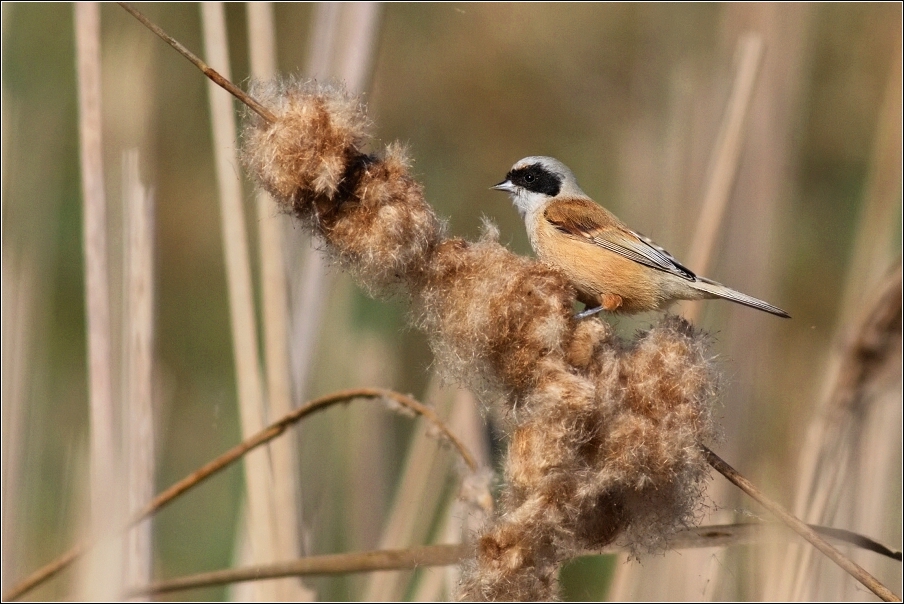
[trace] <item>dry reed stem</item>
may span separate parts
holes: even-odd
[[[762,505],[789,527],[806,540],[884,601],[895,602],[902,600],[869,573],[831,545],[809,526],[791,514],[778,504],[766,496],[733,468],[704,445],[701,445],[709,463],[726,478]]]
[[[460,563],[470,555],[470,547],[464,544],[437,544],[400,549],[313,556],[287,562],[269,565],[207,572],[157,582],[136,588],[129,592],[130,596],[154,595],[195,588],[227,584],[235,582],[263,580],[280,577],[330,575],[368,572],[413,570],[430,566],[446,566]],[[672,547],[677,550],[733,546],[758,543],[778,537],[772,530],[779,525],[768,523],[741,523],[736,524],[690,527],[682,530],[675,535]],[[624,547],[610,545],[598,550],[578,553],[578,555],[606,555],[625,551]]]
[[[153,270],[154,236],[153,204],[151,194],[140,182],[138,151],[131,151],[123,156],[124,247],[125,269],[124,356],[126,360],[124,370],[124,432],[127,436],[124,446],[127,463],[128,489],[128,510],[136,509],[153,496],[155,483],[153,389],[154,312],[154,289]],[[152,541],[151,524],[147,522],[132,529],[126,539],[125,585],[140,584],[150,580],[152,567]]]
[[[429,545],[398,550],[383,550],[355,553],[314,556],[284,563],[210,572],[172,580],[155,583],[143,588],[133,590],[129,595],[157,594],[193,588],[245,581],[251,581],[291,576],[312,576],[388,570],[409,570],[424,566],[433,566],[454,564],[466,557],[469,547],[462,545]]]
[[[740,154],[744,140],[744,132],[763,53],[763,40],[758,34],[747,34],[739,40],[737,50],[737,66],[731,92],[712,156],[708,180],[688,257],[688,265],[699,274],[706,274],[710,265],[716,240],[722,226],[723,220],[739,165]],[[684,315],[691,322],[697,322],[702,308],[700,303],[690,305]]]
[[[238,163],[234,147],[237,136],[232,98],[220,92],[213,82],[207,82],[214,143],[215,163],[222,224],[222,241],[226,267],[231,328],[241,431],[244,438],[248,438],[265,426],[264,394],[259,362],[258,338],[247,234],[244,214],[241,182],[235,168]],[[272,562],[279,559],[277,544],[278,523],[273,505],[273,485],[268,452],[264,449],[245,458],[245,479],[249,516],[247,524],[253,558],[258,563]],[[211,64],[218,66],[226,79],[230,78],[230,69],[224,7],[221,2],[201,4],[205,52]],[[279,585],[266,585],[261,595],[266,601],[279,598]]]
[[[266,192],[259,190],[256,194],[260,256],[261,299],[266,388],[267,418],[281,417],[292,410],[288,335],[290,331],[288,302],[287,275],[285,266],[282,217],[274,214],[272,200]],[[300,510],[298,498],[300,491],[295,454],[295,443],[287,438],[270,443],[269,449],[272,465],[274,514],[287,529],[275,531],[277,560],[292,559],[300,555],[298,531]],[[276,72],[276,47],[274,27],[273,5],[269,2],[247,2],[246,6],[248,26],[249,54],[252,78],[272,78]],[[315,593],[299,583],[284,582],[282,599],[293,601],[309,601],[315,599]]]
[[[180,43],[169,35],[161,28],[155,24],[129,3],[117,2],[123,8],[193,64],[212,81],[238,99],[264,119],[272,123],[275,119],[273,114],[228,79],[209,66]]]
[[[389,390],[377,388],[361,388],[340,391],[311,400],[267,427],[196,470],[160,493],[133,516],[129,524],[131,526],[152,515],[181,495],[230,465],[254,449],[269,442],[285,432],[288,427],[308,416],[336,404],[349,402],[354,399],[387,400],[408,409],[426,419],[447,440],[451,443],[471,472],[477,471],[478,466],[473,456],[431,408],[409,396]],[[61,571],[89,549],[95,543],[90,540],[84,540],[56,559],[25,577],[3,595],[3,600],[14,600]]]
[[[85,269],[85,290],[88,374],[89,427],[88,490],[89,532],[99,536],[110,535],[118,523],[117,518],[123,511],[124,499],[115,487],[122,480],[121,449],[121,419],[114,401],[112,367],[112,335],[107,227],[107,211],[104,186],[101,102],[100,9],[97,2],[74,5],[79,123],[79,140],[83,203],[83,238]],[[79,598],[98,599],[117,598],[121,590],[123,575],[122,557],[124,544],[122,540],[114,538],[100,540],[78,578],[76,589]]]
[[[83,205],[83,228],[85,268],[85,282],[90,422],[91,505],[93,530],[97,530],[103,525],[109,511],[108,483],[113,475],[113,460],[117,458],[115,415],[113,407],[111,364],[111,336],[106,215],[106,205],[102,159],[100,67],[100,22],[99,7],[95,2],[74,5],[79,105],[79,132]]]

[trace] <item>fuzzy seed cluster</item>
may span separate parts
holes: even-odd
[[[629,342],[615,336],[607,324],[596,319],[577,322],[572,318],[573,291],[563,276],[549,266],[512,254],[499,244],[493,227],[478,242],[446,237],[444,225],[424,199],[423,188],[411,178],[404,149],[392,144],[378,155],[364,152],[369,127],[362,105],[338,87],[294,80],[255,84],[251,93],[278,117],[272,125],[251,114],[244,130],[243,160],[251,173],[285,210],[293,213],[321,239],[329,255],[354,274],[363,287],[376,296],[402,293],[410,300],[412,322],[428,334],[439,367],[451,379],[467,385],[504,417],[509,440],[500,510],[477,535],[473,560],[465,564],[457,597],[467,600],[549,600],[557,597],[557,574],[562,561],[578,552],[620,542],[639,552],[664,548],[670,533],[696,521],[709,468],[697,445],[716,436],[711,411],[718,381],[703,335],[673,316]]]

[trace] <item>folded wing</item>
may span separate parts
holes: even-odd
[[[558,201],[549,205],[544,214],[545,219],[557,229],[564,233],[577,237],[646,266],[669,273],[690,281],[696,281],[695,274],[679,263],[672,255],[649,239],[629,229],[614,216],[590,199],[572,198]]]

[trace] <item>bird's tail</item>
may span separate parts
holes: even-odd
[[[789,314],[783,310],[762,300],[750,296],[729,288],[723,285],[708,279],[697,277],[697,280],[691,285],[700,291],[715,297],[719,297],[760,310],[785,318],[790,318]]]

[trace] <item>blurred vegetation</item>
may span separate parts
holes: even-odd
[[[489,190],[521,156],[553,154],[571,167],[589,194],[681,259],[689,249],[709,159],[732,77],[732,57],[738,34],[757,25],[754,9],[715,4],[402,4],[385,5],[368,103],[379,143],[407,143],[428,196],[455,236],[478,237],[482,216],[491,217],[514,252],[530,254],[523,225],[505,196]],[[793,62],[792,80],[763,82],[756,93],[783,100],[781,132],[754,116],[748,130],[773,135],[765,152],[782,157],[775,199],[758,200],[745,171],[757,152],[745,151],[726,229],[707,275],[789,310],[791,322],[714,301],[706,304],[701,324],[713,334],[715,351],[724,357],[726,445],[737,463],[790,501],[800,434],[814,414],[838,320],[849,311],[840,307],[870,171],[883,95],[893,74],[901,69],[901,4],[811,4],[795,8],[795,56],[782,56],[767,34],[766,61]],[[29,275],[33,299],[26,348],[11,351],[25,361],[20,484],[3,486],[17,501],[16,544],[3,571],[4,586],[64,550],[76,535],[84,491],[87,427],[83,272],[72,14],[69,4],[3,4],[2,47],[3,152],[2,215],[4,301],[12,276]],[[116,5],[102,6],[105,129],[104,136],[111,250],[122,244],[118,224],[121,153],[136,146],[156,204],[156,336],[159,487],[163,488],[239,440],[229,321],[204,78]],[[353,406],[306,424],[301,466],[307,547],[316,554],[374,547],[411,428],[406,420],[383,417],[352,429],[360,409]],[[430,376],[430,353],[423,335],[407,327],[401,301],[371,301],[342,274],[334,274],[308,398],[337,388],[376,384],[421,396]],[[165,577],[231,566],[243,478],[234,467],[163,512],[156,521],[155,575]],[[300,73],[310,33],[311,5],[276,5],[279,66],[284,73]],[[140,8],[189,49],[202,50],[196,5],[152,5]],[[232,3],[228,8],[234,80],[245,82],[248,68],[244,6]],[[578,561],[565,572],[566,594],[577,599],[600,596],[599,576],[586,588],[584,575],[610,571],[613,564]],[[754,246],[740,234],[748,227],[738,207],[754,213],[762,202],[770,222]],[[900,179],[893,226],[875,235],[893,257],[901,253]],[[356,598],[355,579],[312,581],[324,598]],[[357,488],[355,466],[369,456],[380,460],[366,496]],[[54,581],[31,595],[41,600],[66,596],[66,581]],[[223,598],[221,589],[177,594],[179,599]],[[373,506],[366,520],[351,519],[360,496]],[[789,5],[769,8],[779,21]],[[11,346],[4,324],[4,350]]]

